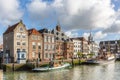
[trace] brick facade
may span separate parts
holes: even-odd
[[[38,31],[42,34],[43,39],[43,43],[42,41],[43,45],[42,49],[43,47],[42,51],[43,53],[42,52],[43,56],[42,54],[43,60],[48,60],[53,59],[56,52],[55,47],[55,37],[53,33],[51,33],[51,31],[47,29],[42,29]]]
[[[38,60],[36,59],[42,60],[42,41],[43,39],[41,34],[35,29],[31,29],[29,30],[28,31],[28,46],[29,44],[28,49],[28,59],[29,61],[33,61]]]

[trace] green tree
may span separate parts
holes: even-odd
[[[89,53],[91,54],[88,54],[91,59],[92,57],[96,55],[93,53]]]
[[[80,57],[81,59],[83,55],[82,52],[78,52],[77,55],[78,55],[79,63],[80,65]]]

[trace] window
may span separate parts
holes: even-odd
[[[26,38],[26,34],[22,34],[22,38]]]
[[[50,49],[52,49],[52,45],[51,44]]]
[[[54,37],[52,37],[52,43],[54,43]]]
[[[25,46],[27,44],[24,42],[21,44]]]
[[[45,57],[48,58],[48,54],[46,52]]]
[[[32,48],[35,49],[36,49],[36,43],[34,42],[32,42]]]
[[[45,44],[44,49],[47,50],[48,48],[47,44]]]
[[[18,33],[16,34],[17,38],[20,38],[20,35],[22,34]]]
[[[20,54],[18,54],[18,58],[20,58]]]
[[[26,38],[25,34],[24,36],[23,34],[22,38]]]
[[[32,52],[32,57],[35,57],[35,52]]]
[[[50,36],[48,36],[48,42],[50,42]]]
[[[21,50],[24,52],[26,52],[26,49]]]
[[[20,45],[20,42],[17,42],[17,45]]]
[[[20,49],[17,49],[17,52],[20,52]]]
[[[44,37],[44,42],[47,42],[47,36]]]
[[[59,35],[58,31],[57,33],[56,31],[56,35]]]
[[[39,44],[38,49],[41,49],[41,46]]]
[[[20,38],[20,35],[17,35],[17,38]]]
[[[49,45],[48,45],[48,49],[49,51],[51,46]]]
[[[60,34],[63,36],[64,36],[64,33]]]
[[[39,42],[38,45],[38,49],[41,49],[41,46]]]
[[[20,31],[23,31],[23,29],[24,28],[20,27]]]
[[[23,54],[22,53],[21,58],[25,58],[25,54]]]
[[[33,49],[36,49],[36,47],[37,46],[33,45]]]
[[[64,38],[61,39],[64,41]]]
[[[58,36],[56,39],[57,40],[59,40]]]
[[[46,36],[46,39],[48,43],[48,36]]]
[[[32,37],[33,40],[37,40],[38,36],[34,35]]]

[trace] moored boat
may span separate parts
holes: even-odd
[[[114,55],[110,54],[112,55],[107,55],[107,56],[101,59],[102,58],[98,59],[91,59],[86,61],[85,63],[90,64],[98,64],[102,65],[115,62],[116,59]]]
[[[66,63],[59,66],[53,67],[40,67],[32,69],[32,71],[35,71],[40,72],[38,71],[42,72],[51,71],[52,70],[63,69],[70,66],[70,64],[68,63]]]

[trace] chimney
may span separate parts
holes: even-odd
[[[61,27],[58,25],[57,24],[56,29],[57,31],[61,31]]]

